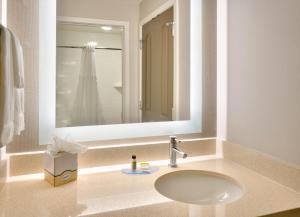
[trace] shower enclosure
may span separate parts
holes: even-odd
[[[116,124],[123,123],[123,90],[122,86],[123,72],[123,34],[124,30],[122,26],[116,26],[89,24],[86,24],[67,22],[57,22],[57,51],[56,94],[56,128],[65,127],[86,126],[93,125]]]

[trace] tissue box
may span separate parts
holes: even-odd
[[[61,152],[54,156],[53,156],[48,152],[45,153],[44,162],[44,179],[48,182],[54,186],[59,186],[68,183],[77,179],[77,170],[78,166],[77,159],[77,154],[72,154],[64,152]]]

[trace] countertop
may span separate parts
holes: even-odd
[[[127,175],[123,174],[119,171],[109,172],[102,172],[86,175],[80,175],[77,181],[66,185],[54,188],[44,181],[38,178],[36,180],[24,181],[20,180],[13,182],[7,183],[0,195],[0,217],[73,217],[77,216],[92,217],[248,217],[259,216],[300,207],[300,194],[265,177],[248,169],[228,160],[222,159],[217,160],[210,160],[184,164],[179,165],[177,169],[171,169],[166,166],[162,166],[158,172],[148,175]],[[171,201],[157,192],[154,187],[154,183],[157,178],[163,174],[173,171],[184,169],[195,169],[213,171],[228,175],[237,180],[245,189],[245,194],[241,199],[235,202],[228,204],[213,206],[200,206]]]

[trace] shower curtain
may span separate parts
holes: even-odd
[[[96,125],[103,124],[103,119],[101,109],[101,105],[99,97],[98,88],[98,83],[96,73],[96,68],[95,43],[90,43],[85,47],[83,49],[81,59],[81,65],[77,87],[74,99],[71,116],[71,126],[81,126]]]

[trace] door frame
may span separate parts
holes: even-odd
[[[148,15],[140,21],[139,26],[139,40],[140,44],[139,51],[139,83],[138,87],[139,91],[139,113],[138,117],[140,122],[142,122],[142,82],[143,84],[142,77],[142,65],[143,53],[141,47],[142,38],[143,34],[142,29],[144,25],[160,14],[164,12],[169,8],[173,7],[174,17],[173,33],[174,40],[173,43],[174,47],[173,68],[174,72],[173,85],[173,100],[172,117],[172,121],[179,120],[179,21],[179,17],[178,4],[179,6],[178,0],[169,0],[163,4]]]

